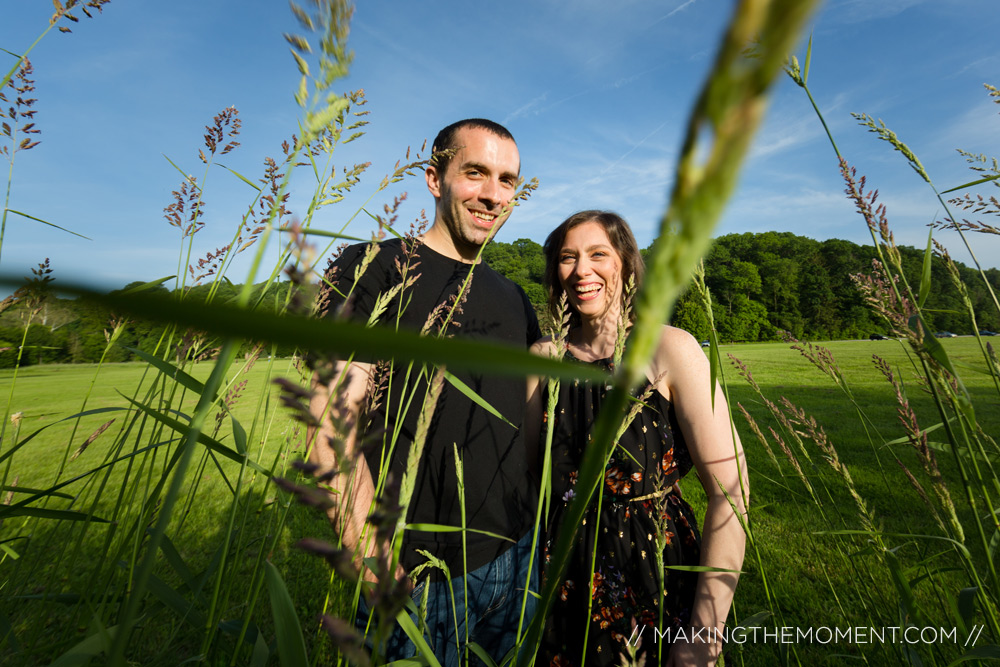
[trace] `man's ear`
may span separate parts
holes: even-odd
[[[428,189],[435,199],[439,199],[441,195],[441,185],[438,172],[436,167],[432,165],[427,167],[425,171],[425,177]]]

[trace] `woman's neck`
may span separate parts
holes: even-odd
[[[581,322],[579,327],[570,332],[569,342],[574,351],[574,355],[584,361],[592,361],[609,358],[613,356],[618,337],[618,326],[619,320],[618,309],[614,308],[594,318],[581,318]]]

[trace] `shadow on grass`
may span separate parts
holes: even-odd
[[[833,531],[864,529],[855,500],[814,443],[805,441],[811,464],[786,435],[785,439],[817,493],[815,502],[783,452],[769,435],[768,426],[782,432],[778,423],[748,385],[738,378],[730,381],[730,396],[738,429],[748,457],[752,494],[750,512],[761,565],[749,553],[733,606],[738,619],[770,608],[778,614],[764,622],[765,627],[838,628],[904,626],[915,618],[904,619],[902,600],[870,537],[829,534]],[[897,405],[890,387],[854,389],[855,398],[870,420],[871,445],[858,413],[838,388],[788,384],[761,387],[766,397],[775,402],[784,396],[817,419],[849,470],[858,493],[873,514],[886,545],[901,561],[926,624],[949,629],[957,625],[949,606],[962,589],[973,585],[947,541],[919,536],[946,536],[901,468],[901,461],[932,497],[930,481],[910,444],[883,445],[905,435],[896,412]],[[813,640],[793,647],[803,665],[863,657],[870,665],[899,664],[907,647],[891,643],[824,643]],[[986,557],[973,529],[976,518],[965,499],[965,493],[953,454],[948,450],[934,453],[966,534],[966,545],[979,572],[985,572]],[[990,387],[973,387],[969,390],[986,433],[1000,430],[1000,401]],[[776,665],[781,644],[749,643],[734,647],[745,665]],[[963,653],[961,630],[958,642],[909,646],[928,663],[948,664]],[[909,397],[924,429],[942,421],[930,396],[912,386]],[[764,430],[779,463],[777,469],[737,409],[740,402]],[[696,482],[689,481],[683,491],[700,516],[704,511],[704,494]],[[775,604],[770,605],[760,566],[764,569]],[[943,429],[931,434],[930,441],[945,439]]]
[[[131,664],[172,666],[192,658],[212,664],[249,664],[259,632],[274,658],[275,631],[267,588],[263,581],[263,559],[271,560],[281,573],[296,607],[310,654],[326,665],[333,652],[316,619],[329,602],[328,612],[341,613],[342,583],[334,578],[323,560],[293,547],[300,537],[311,536],[332,539],[328,520],[313,510],[294,503],[272,484],[259,482],[241,498],[237,527],[227,535],[228,511],[200,517],[195,502],[180,532],[178,511],[167,534],[171,545],[162,550],[127,652]],[[136,549],[135,535],[127,536],[125,528],[93,523],[82,538],[80,524],[41,518],[31,523],[29,538],[15,543],[21,556],[16,562],[9,559],[0,566],[0,581],[5,582],[0,618],[9,621],[12,632],[0,646],[0,663],[11,666],[47,664],[101,629],[114,626],[129,584],[130,566],[144,554],[145,535]],[[222,563],[222,547],[229,537],[229,557]],[[212,627],[214,636],[205,650],[207,628]],[[214,603],[216,623],[207,621]],[[106,547],[110,530],[114,532],[111,550]],[[288,505],[283,528],[276,528]]]

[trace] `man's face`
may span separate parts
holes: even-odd
[[[456,132],[454,145],[457,149],[441,174],[435,167],[428,167],[426,174],[428,188],[436,200],[435,226],[441,224],[447,230],[451,242],[458,254],[469,259],[498,231],[510,213],[500,214],[515,194],[519,171],[519,155],[516,144],[511,140],[500,137],[484,129],[464,127]]]

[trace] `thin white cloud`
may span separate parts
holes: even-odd
[[[661,20],[669,19],[669,18],[685,9],[689,6],[695,3],[698,0],[688,0],[679,6],[671,11],[667,14]]]
[[[539,107],[547,100],[549,92],[547,91],[534,98],[506,116],[502,122],[504,126],[514,120],[529,115],[538,115],[543,110]]]
[[[840,23],[860,23],[872,20],[890,18],[895,16],[914,6],[927,2],[927,0],[867,0],[832,0],[826,8],[823,19]]]
[[[955,118],[948,126],[939,130],[935,135],[931,148],[937,153],[952,153],[958,148],[976,153],[983,152],[998,157],[995,147],[1000,145],[1000,120],[997,116],[1000,111],[1000,106],[987,97],[983,90],[983,100]]]

